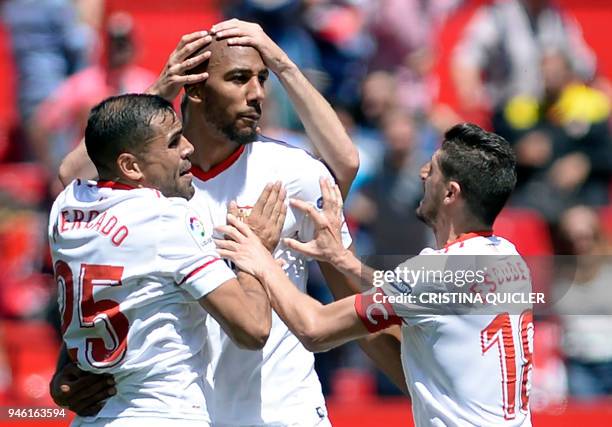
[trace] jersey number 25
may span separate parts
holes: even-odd
[[[90,335],[85,338],[84,347],[85,362],[94,368],[108,368],[120,363],[126,353],[129,322],[126,316],[120,311],[118,302],[108,299],[94,300],[94,286],[120,286],[124,267],[88,264],[81,264],[77,282],[74,282],[74,275],[70,267],[66,262],[60,260],[55,263],[54,269],[56,281],[58,285],[60,294],[61,329],[63,335],[73,322],[74,305],[76,305],[78,328],[91,331],[83,335]],[[101,326],[106,332],[107,341],[97,332]],[[69,353],[74,354],[75,349],[68,348]]]

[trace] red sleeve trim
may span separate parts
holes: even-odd
[[[221,258],[212,258],[214,259],[208,261],[202,265],[192,271],[186,275],[183,279],[178,285],[179,286],[183,285],[188,279],[192,277],[205,268],[213,263],[221,260]]]
[[[401,325],[403,320],[396,314],[391,304],[382,298],[386,295],[378,289],[376,292],[367,294],[357,294],[355,301],[355,309],[359,317],[368,331],[372,333],[385,329],[393,325]],[[375,299],[375,294],[380,296]]]

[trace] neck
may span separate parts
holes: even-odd
[[[190,157],[192,164],[205,171],[209,170],[229,157],[239,146],[239,144],[230,140],[218,130],[212,130],[204,121],[198,120],[194,117],[197,111],[189,111],[184,118],[184,136],[194,145],[194,152]]]
[[[457,239],[463,235],[468,233],[488,231],[492,231],[492,226],[484,224],[483,222],[471,216],[461,216],[447,217],[441,216],[432,227],[434,232],[436,243],[438,249],[442,248],[447,244]]]

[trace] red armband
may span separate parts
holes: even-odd
[[[395,312],[391,304],[387,302],[385,294],[378,289],[376,292],[368,294],[357,294],[355,301],[355,309],[359,317],[362,321],[368,331],[372,333],[385,329],[393,325],[401,325],[402,321],[400,317]]]

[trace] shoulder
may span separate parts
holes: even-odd
[[[309,165],[322,164],[319,159],[305,149],[280,140],[278,140],[261,135],[259,139],[252,143],[252,150],[253,154],[260,154],[274,156],[275,159],[282,160],[291,164],[299,163],[305,165]]]

